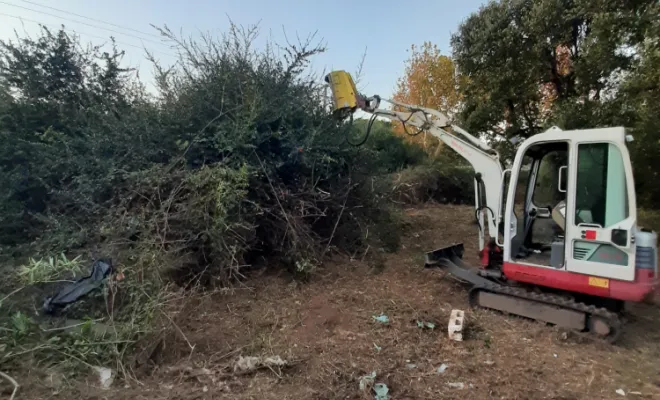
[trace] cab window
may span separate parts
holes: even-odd
[[[626,219],[629,215],[629,210],[625,172],[622,154],[616,145],[608,143],[585,143],[578,145],[578,158],[576,188],[575,224],[581,223],[596,224],[604,228],[612,226]]]

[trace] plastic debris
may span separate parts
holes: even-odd
[[[248,357],[239,356],[239,358],[235,363],[233,368],[234,372],[250,372],[262,368],[279,367],[283,367],[288,365],[287,361],[282,359],[280,356],[268,357],[265,358],[261,357],[248,356]]]
[[[373,371],[371,374],[360,377],[359,382],[359,389],[362,391],[366,390],[369,387],[374,383],[376,376],[376,371]]]
[[[389,399],[388,392],[389,394],[389,389],[386,384],[382,383],[379,383],[375,384],[373,389],[375,393],[375,395],[374,399],[377,400],[387,400]]]
[[[105,278],[112,273],[113,269],[111,262],[97,260],[92,266],[92,270],[89,276],[80,279],[66,286],[62,289],[54,296],[46,298],[42,307],[43,311],[48,314],[53,314],[65,308],[71,304],[76,302],[94,290],[98,289],[102,284]]]
[[[99,376],[99,380],[101,388],[106,389],[110,388],[114,380],[114,374],[112,369],[103,367],[94,366],[93,369],[97,372]]]
[[[416,322],[418,327],[421,328],[435,329],[436,326],[435,323],[424,321],[417,320]]]
[[[626,396],[626,394],[624,390],[622,389],[617,389],[616,392],[617,394],[622,396]]]
[[[460,310],[454,309],[451,313],[448,326],[448,331],[449,337],[453,340],[458,341],[462,341],[463,337],[462,332],[464,320],[464,311]]]
[[[363,376],[359,378],[359,387],[360,391],[372,390],[375,394],[374,400],[389,400],[388,392],[389,394],[389,389],[386,384],[382,383],[374,383],[377,375],[376,371],[372,371],[370,374]]]
[[[493,365],[495,364],[495,362],[491,360],[488,360],[483,362],[485,363],[483,364],[490,365],[488,366]]]
[[[382,313],[381,314],[381,315],[371,317],[376,321],[385,324],[389,323],[389,317],[386,315]]]
[[[382,347],[379,346],[375,343],[373,344],[376,351],[379,352],[382,350]]]
[[[447,383],[447,386],[454,389],[463,389],[465,388],[465,384],[461,382],[451,382]]]
[[[417,368],[417,365],[413,363],[408,363],[407,365],[406,363],[406,368],[409,369],[413,369]]]
[[[448,367],[448,365],[443,363],[443,364],[440,365],[436,370],[437,373],[440,374],[444,373]]]

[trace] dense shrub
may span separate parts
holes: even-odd
[[[438,160],[434,160],[404,170],[395,174],[386,183],[389,187],[389,198],[396,202],[406,204],[418,204],[428,202],[459,204],[474,204],[474,171],[472,167],[461,164],[448,164]]]
[[[24,38],[2,43],[0,60],[0,183],[7,188],[0,199],[0,244],[13,247],[32,242],[44,249],[61,251],[89,247],[135,260],[134,252],[166,254],[169,266],[188,276],[204,271],[221,280],[240,273],[242,268],[270,256],[298,271],[309,272],[333,245],[350,252],[365,245],[366,226],[393,223],[381,198],[372,194],[371,178],[420,162],[424,155],[392,134],[387,125],[378,124],[367,146],[354,147],[347,140],[347,132],[363,126],[349,127],[331,119],[321,77],[306,72],[309,59],[324,50],[309,41],[282,49],[283,57],[276,56],[272,44],[260,51],[252,48],[257,30],[234,27],[220,39],[204,36],[199,40],[182,40],[165,29],[161,32],[182,54],[176,66],[166,69],[154,61],[158,94],[151,98],[131,70],[121,67],[121,52],[101,53],[96,47],[83,47],[77,38],[46,30],[36,39]],[[392,248],[396,241],[389,238],[376,246]]]
[[[362,119],[355,121],[353,128],[352,136],[356,138],[351,140],[359,143],[360,139],[364,139],[366,134],[367,135],[363,151],[368,151],[372,152],[372,158],[375,162],[374,169],[381,173],[392,173],[406,168],[412,166],[420,164],[426,160],[427,155],[423,148],[416,144],[405,140],[402,136],[394,134],[394,128],[391,123],[377,119],[373,121],[373,125],[370,130],[368,120]]]

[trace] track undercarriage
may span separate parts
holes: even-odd
[[[481,307],[536,320],[545,322],[611,343],[617,340],[621,332],[622,322],[618,314],[607,309],[576,301],[570,297],[563,295],[533,291],[522,287],[515,287],[505,280],[496,278],[497,274],[489,274],[483,270],[468,266],[462,259],[464,249],[462,243],[427,253],[425,263],[425,267],[440,267],[457,278],[473,285],[468,294],[470,307]]]

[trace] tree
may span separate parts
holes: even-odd
[[[660,101],[660,4],[654,8],[655,17],[645,32],[645,39],[637,48],[638,60],[635,64],[634,68],[621,85],[620,94],[617,99],[616,108],[621,115],[619,123],[629,128],[635,139],[631,147],[635,170],[638,177],[635,182],[639,197],[642,204],[657,207],[660,202],[660,188],[656,183],[660,176],[658,155],[660,154]]]
[[[539,88],[546,88],[556,97],[555,106],[561,106],[566,103],[574,104],[601,100],[613,90],[617,74],[630,68],[634,55],[624,50],[641,41],[640,29],[646,23],[637,19],[650,7],[651,1],[619,2],[611,0],[544,0],[532,2],[525,0],[505,0],[490,3],[468,18],[452,38],[454,56],[463,74],[469,76],[465,90],[465,105],[463,116],[468,127],[481,133],[508,138],[518,135],[525,137],[537,133],[552,121],[542,111],[543,94]]]
[[[420,49],[416,45],[411,45],[411,56],[406,62],[405,74],[398,80],[397,89],[393,97],[394,101],[436,109],[452,117],[457,113],[461,100],[460,86],[455,66],[451,57],[442,54],[437,46],[425,41]],[[429,151],[437,152],[439,148],[439,141],[425,132],[417,136],[407,136],[408,140],[419,144]],[[395,123],[395,129],[398,134],[405,135],[402,123]],[[414,128],[408,128],[409,133],[414,134],[417,130]]]
[[[623,124],[634,129],[638,137],[643,138],[642,147],[657,141],[659,129],[652,127],[653,103],[657,97],[657,86],[652,85],[654,72],[658,70],[658,34],[659,6],[657,1],[643,0],[624,2],[613,0],[504,0],[489,3],[462,23],[452,38],[453,55],[461,73],[467,77],[464,87],[464,99],[461,118],[465,128],[474,133],[485,135],[498,145],[504,157],[512,157],[513,145],[507,140],[517,136],[528,137],[554,125],[566,130]],[[636,149],[634,163],[645,169],[648,164],[638,162],[644,151]]]

